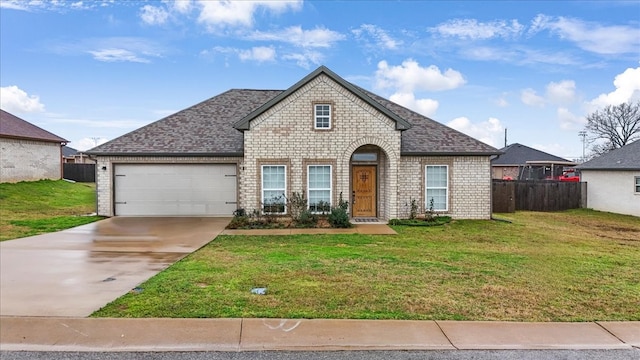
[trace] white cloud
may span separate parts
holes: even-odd
[[[547,85],[546,92],[546,98],[551,102],[555,104],[569,104],[575,101],[575,94],[576,86],[574,81],[570,80],[564,80],[559,82],[551,82]]]
[[[357,39],[365,40],[365,34],[372,38],[374,42],[370,47],[374,47],[379,48],[388,49],[392,50],[398,48],[398,46],[402,45],[402,41],[394,39],[385,31],[379,27],[375,25],[367,24],[362,24],[359,28],[351,30]]]
[[[410,93],[416,90],[438,91],[455,89],[465,84],[465,80],[461,73],[452,69],[447,69],[443,74],[437,66],[433,65],[426,67],[421,67],[414,59],[407,59],[399,66],[389,66],[385,60],[378,63],[378,68],[376,72],[376,88],[393,88],[402,93]]]
[[[597,98],[593,99],[590,103],[593,107],[600,108],[609,105],[618,105],[625,102],[632,101],[640,101],[640,67],[635,68],[628,68],[622,73],[616,76],[613,82],[615,89],[614,91],[604,94],[599,95]]]
[[[253,60],[260,62],[271,61],[275,60],[276,52],[274,48],[270,47],[254,47],[249,50],[243,50],[239,52],[239,57],[242,61]]]
[[[205,24],[212,30],[216,28],[228,26],[245,27],[252,27],[254,19],[254,13],[259,9],[265,9],[275,13],[280,13],[290,9],[295,11],[301,9],[302,5],[302,0],[286,1],[255,1],[199,0],[198,2],[201,11],[198,18],[198,21]]]
[[[492,146],[497,147],[500,142],[500,138],[503,136],[504,128],[499,119],[491,117],[486,121],[478,123],[473,123],[466,117],[458,117],[447,123],[448,126],[475,138],[483,142]]]
[[[536,91],[530,88],[528,88],[521,91],[521,101],[525,104],[531,106],[542,107],[545,103],[545,99],[537,94]]]
[[[107,49],[93,50],[87,51],[92,54],[95,60],[106,62],[128,62],[147,63],[151,62],[147,59],[139,56],[135,53],[126,49],[112,48]]]
[[[479,22],[475,19],[454,19],[429,29],[432,32],[447,37],[455,37],[463,39],[478,40],[483,40],[495,38],[511,38],[519,36],[522,32],[524,28],[518,21],[514,19],[509,21],[503,20],[499,20],[488,22]]]
[[[421,114],[428,117],[433,117],[438,109],[439,105],[438,101],[431,99],[426,98],[424,99],[416,99],[414,93],[396,93],[391,95],[389,99],[394,102],[408,108]]]
[[[42,112],[45,110],[45,106],[40,101],[39,97],[36,95],[28,95],[25,91],[14,85],[15,86],[0,87],[0,108],[11,113],[23,113]]]
[[[169,17],[169,13],[163,8],[150,5],[146,5],[141,8],[141,12],[140,16],[143,22],[150,25],[160,25],[165,23]]]
[[[637,53],[640,43],[640,28],[633,26],[618,25],[614,26],[605,26],[598,23],[563,17],[553,17],[541,14],[533,18],[528,34],[533,35],[543,30],[548,30],[558,35],[561,39],[565,39],[575,43],[576,45],[584,50],[600,54],[612,54]]]
[[[269,41],[276,41],[288,43],[305,48],[326,48],[331,47],[334,43],[345,39],[344,35],[328,29],[322,28],[317,28],[310,30],[305,30],[298,26],[292,26],[280,31],[266,32],[257,31],[247,36],[248,40]]]
[[[173,3],[173,9],[179,13],[185,14],[188,13],[192,10],[193,6],[193,2],[190,0],[175,0]]]
[[[582,129],[586,123],[585,119],[581,117],[574,115],[569,109],[560,106],[557,110],[557,117],[560,123],[560,127],[565,130],[569,130]]]
[[[109,140],[101,137],[91,138],[86,137],[79,140],[70,142],[69,146],[77,150],[81,151],[85,151],[107,142]]]
[[[309,69],[311,64],[317,65],[321,64],[325,57],[321,53],[314,51],[310,51],[308,50],[301,53],[291,53],[283,55],[281,59],[287,60],[291,60],[295,61],[297,65],[305,69]]]

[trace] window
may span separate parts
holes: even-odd
[[[314,129],[331,129],[331,104],[315,104],[314,109]]]
[[[435,211],[448,211],[448,165],[427,165],[425,171],[425,209],[428,211],[432,209]]]
[[[330,211],[332,193],[331,184],[331,165],[310,165],[308,168],[308,198],[309,210],[312,212],[326,212]]]
[[[377,153],[354,153],[352,156],[352,161],[377,161]]]
[[[640,176],[636,177],[635,178],[635,193],[640,194]]]
[[[285,196],[286,192],[286,166],[282,165],[264,165],[262,168],[262,197],[263,211],[266,213],[273,213],[282,214],[286,213],[286,200]]]

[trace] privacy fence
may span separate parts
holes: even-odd
[[[63,163],[63,178],[80,182],[95,182],[95,164],[83,164],[67,163]]]
[[[542,180],[530,181],[519,180],[515,181],[493,180],[492,192],[493,200],[493,212],[502,213],[514,212],[518,210],[541,211],[560,211],[569,209],[580,208],[586,206],[586,188],[587,184],[582,182],[566,182]]]

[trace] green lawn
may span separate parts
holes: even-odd
[[[42,180],[33,182],[7,183],[0,183],[0,241],[62,230],[92,222],[101,219],[101,217],[85,215],[95,212],[95,183],[72,183],[61,180],[57,181]]]
[[[222,236],[140,286],[141,290],[127,294],[95,313],[94,317],[247,317],[476,320],[553,321],[640,320],[640,222],[638,218],[584,210],[556,213],[522,212],[497,216],[513,222],[485,221],[455,221],[442,227],[416,227],[394,226],[399,235],[384,236],[346,235],[279,236]],[[268,287],[267,295],[251,295],[250,290],[255,287]]]

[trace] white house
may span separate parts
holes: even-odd
[[[636,216],[640,216],[640,139],[621,148],[616,149],[582,164],[577,167],[581,172],[581,181],[587,182],[587,207],[592,209]]]

